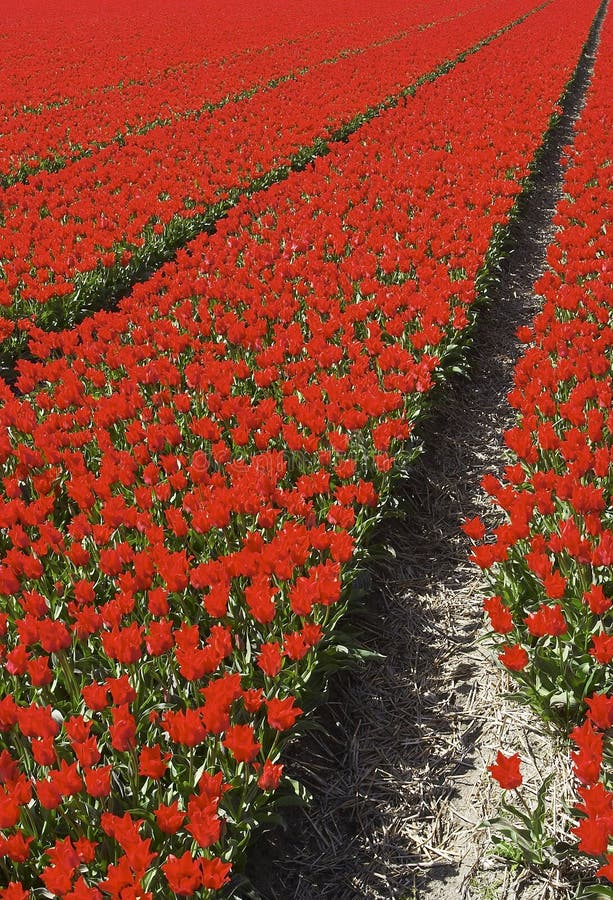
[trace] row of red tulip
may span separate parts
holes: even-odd
[[[192,236],[223,208],[256,180],[265,184],[279,177],[278,168],[325,151],[324,140],[392,95],[488,35],[530,7],[532,0],[516,0],[495,4],[385,46],[374,47],[358,57],[337,59],[336,64],[310,70],[303,76],[262,92],[247,102],[230,104],[194,119],[183,119],[140,135],[130,136],[120,151],[114,145],[57,173],[42,172],[6,189],[3,194],[3,227],[0,231],[0,260],[4,277],[0,282],[0,337],[10,349],[27,331],[29,317],[44,327],[70,326],[84,310],[99,307],[118,282],[123,285]]]
[[[275,43],[268,43],[270,31],[265,21],[260,24],[256,44],[241,51],[234,50],[233,35],[222,35],[231,42],[216,47],[217,59],[204,59],[204,48],[196,62],[178,59],[178,64],[154,70],[144,79],[126,81],[120,69],[115,75],[120,86],[113,90],[96,90],[83,83],[82,93],[59,106],[54,102],[44,108],[0,111],[0,177],[6,184],[20,180],[41,169],[57,170],[82,157],[112,144],[121,146],[127,135],[172,122],[186,115],[196,119],[200,113],[266,87],[271,81],[298,77],[319,63],[320,77],[327,73],[321,62],[360,53],[373,44],[383,45],[407,38],[411,30],[418,39],[425,26],[472,12],[464,0],[444,4],[439,0],[430,0],[427,4],[400,10],[395,2],[378,9],[376,28],[371,18],[364,19],[367,8],[358,4],[352,11],[354,18],[348,19],[346,9],[335,8],[340,19],[333,25],[305,35],[296,36],[296,20],[286,21],[287,33],[283,33],[278,22],[274,27]],[[166,53],[185,32],[183,19],[179,18],[165,41]],[[144,51],[137,46],[132,46],[130,60]],[[150,40],[149,31],[138,36],[145,41]],[[27,75],[21,62],[21,75],[27,82]],[[103,57],[100,62],[107,69],[108,61]],[[161,7],[157,14],[165,14]]]
[[[478,546],[473,554],[476,562],[487,569],[496,594],[485,603],[499,648],[501,661],[517,678],[520,696],[572,740],[571,762],[581,800],[575,811],[578,851],[600,858],[599,875],[613,883],[613,795],[611,783],[613,700],[611,665],[613,658],[613,524],[611,516],[613,485],[613,326],[613,268],[611,248],[613,221],[613,153],[610,139],[613,120],[613,16],[609,13],[603,28],[594,71],[585,106],[576,125],[574,146],[567,148],[563,198],[557,203],[555,240],[548,249],[546,271],[535,286],[544,303],[532,326],[521,329],[520,337],[528,346],[516,369],[515,386],[508,399],[518,412],[517,424],[504,434],[511,456],[502,481],[489,477],[484,486],[509,518],[495,532],[495,541]],[[505,788],[521,784],[517,755],[501,760],[493,772]],[[595,890],[600,898],[613,896],[612,890],[603,886]]]
[[[212,0],[204,8],[186,0],[174,2],[171,16],[166,5],[156,0],[143,4],[137,0],[106,0],[103,10],[95,0],[84,0],[77,6],[69,0],[60,0],[51,7],[42,0],[23,0],[21,4],[5,5],[0,12],[0,30],[3,51],[0,61],[0,110],[17,113],[53,106],[60,109],[67,103],[84,101],[86,97],[122,90],[133,82],[145,87],[175,70],[189,73],[191,69],[254,52],[338,30],[339,24],[347,22],[347,33],[370,24],[371,32],[376,32],[379,24],[396,21],[400,30],[411,13],[399,7],[395,0],[379,0],[376,11],[362,0],[352,0],[352,4],[336,0],[309,9],[300,0],[272,3],[259,0],[229,4]],[[453,12],[456,4],[437,0],[429,0],[427,9],[436,21]]]

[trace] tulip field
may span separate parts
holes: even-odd
[[[292,785],[284,772],[288,741],[317,717],[317,696],[326,672],[340,664],[334,629],[351,604],[351,588],[398,475],[420,451],[413,432],[441,384],[467,354],[476,319],[504,254],[506,228],[602,9],[599,0],[477,0],[264,2],[57,1],[28,0],[0,11],[0,681],[0,899],[156,900],[234,896],[250,844]],[[573,847],[593,860],[594,896],[613,897],[613,742],[613,518],[612,118],[613,14],[604,17],[591,83],[565,162],[565,179],[545,271],[535,286],[543,308],[520,333],[526,347],[510,399],[519,419],[505,437],[510,456],[504,479],[484,485],[508,518],[492,537],[476,520],[464,526],[475,542],[473,557],[493,586],[485,605],[496,651],[527,702],[566,737],[577,788]],[[506,791],[521,787],[521,760],[501,752],[491,771]]]

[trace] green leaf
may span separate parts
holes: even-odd
[[[596,898],[596,900],[606,900],[606,898],[613,898],[613,888],[608,886],[594,884],[583,888],[579,888],[579,892],[575,895],[575,900],[587,900],[587,898]]]

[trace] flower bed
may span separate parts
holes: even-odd
[[[23,348],[30,318],[46,327],[66,327],[131,283],[216,219],[245,190],[268,184],[286,174],[288,165],[301,165],[326,150],[328,140],[349,131],[378,110],[378,104],[494,32],[531,7],[525,0],[516,0],[472,13],[387,46],[375,47],[357,58],[341,59],[325,68],[325,77],[317,69],[239,104],[230,104],[193,120],[182,120],[127,139],[120,151],[114,145],[57,173],[39,173],[26,184],[14,184],[3,192],[4,227],[0,232],[0,258],[4,278],[0,283],[0,338],[9,359]]]
[[[165,4],[153,0],[145,5],[135,0],[109,0],[102,12],[96,0],[85,0],[77,6],[69,0],[60,0],[51,10],[44,0],[27,0],[23,5],[3,8],[0,21],[3,44],[0,87],[0,108],[4,114],[36,113],[51,105],[60,110],[66,103],[80,103],[89,96],[124,91],[133,83],[147,87],[177,70],[189,78],[191,70],[258,51],[304,40],[317,34],[336,33],[341,23],[349,35],[355,28],[370,27],[371,33],[387,22],[397,22],[399,29],[414,21],[411,11],[400,8],[394,0],[381,0],[374,16],[372,7],[357,0],[349,6],[333,1],[316,7],[317,18],[298,0],[275,4],[261,0],[231,4],[210,0],[205,9],[190,2],[175,3],[171,17]],[[454,12],[454,4],[440,0],[428,0],[434,21]],[[66,52],[67,35],[70,39],[70,53]]]
[[[504,435],[511,456],[502,482],[489,477],[484,485],[508,519],[495,532],[493,543],[486,542],[474,550],[475,562],[487,569],[495,595],[485,603],[502,662],[517,681],[519,698],[530,705],[562,735],[570,735],[572,751],[570,757],[580,799],[575,810],[577,850],[600,858],[599,875],[613,883],[613,855],[609,851],[613,831],[610,730],[613,723],[612,677],[613,529],[611,502],[613,483],[613,381],[610,367],[613,357],[611,231],[613,219],[613,156],[609,139],[613,107],[610,89],[613,60],[613,19],[609,13],[604,25],[586,105],[576,125],[576,140],[567,153],[563,198],[559,201],[554,221],[558,229],[547,255],[547,270],[535,286],[544,303],[532,326],[519,334],[528,346],[516,369],[515,386],[508,399],[518,412],[517,424]],[[516,758],[493,772],[504,787],[517,787]],[[613,890],[602,884],[584,896],[613,897]],[[507,769],[514,784],[507,783]]]
[[[26,180],[33,173],[43,170],[58,171],[76,160],[113,144],[122,146],[128,134],[137,134],[188,117],[195,118],[215,107],[247,97],[278,79],[296,78],[323,61],[361,54],[372,45],[384,45],[405,39],[411,31],[472,12],[464,0],[443,4],[441,0],[431,0],[428,4],[400,10],[395,1],[377,10],[376,27],[371,18],[364,18],[369,8],[356,5],[349,21],[346,9],[334,9],[338,21],[302,36],[299,31],[306,25],[301,18],[272,24],[263,19],[259,25],[254,45],[237,52],[233,32],[219,34],[213,22],[208,21],[210,33],[220,41],[213,51],[217,58],[205,59],[202,45],[195,44],[202,56],[192,62],[193,52],[185,58],[178,56],[173,65],[143,73],[137,78],[124,76],[119,60],[115,86],[96,88],[82,81],[80,95],[47,104],[5,110],[0,117],[0,153],[4,161],[0,166],[0,184]],[[173,30],[165,36],[164,49],[166,53],[185,32],[185,23],[180,17]],[[130,58],[151,55],[149,31],[138,36],[144,43],[143,47],[131,46]],[[101,53],[99,62],[108,70],[107,57]],[[28,75],[21,66],[23,80],[27,83]],[[276,36],[273,44],[268,37],[272,32]],[[156,54],[153,60],[155,66],[160,65]],[[315,19],[308,18],[312,29]]]

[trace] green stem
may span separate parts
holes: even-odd
[[[194,759],[195,749],[193,746],[190,751],[189,758],[189,773],[188,775],[190,790],[192,790],[194,786],[193,784],[194,766]]]
[[[28,807],[25,805],[21,807],[21,814],[23,818],[26,822],[29,830],[32,836],[36,839],[39,837],[38,830],[33,819],[30,811]]]
[[[56,652],[55,656],[59,663],[66,680],[66,687],[73,703],[78,704],[80,703],[81,697],[80,689],[65,653],[62,649],[61,651]]]
[[[135,748],[132,748],[128,751],[129,755],[129,777],[130,787],[134,797],[136,799],[138,795],[139,783],[139,765],[138,756]]]
[[[7,866],[4,861],[0,858],[0,870],[4,875],[5,884],[9,884],[12,879]]]

